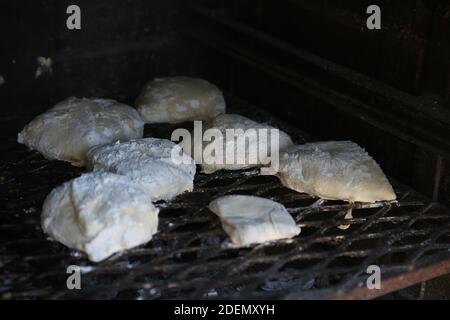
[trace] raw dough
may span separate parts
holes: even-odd
[[[206,158],[204,158],[201,164],[202,172],[208,174],[222,169],[231,170],[237,170],[260,166],[267,163],[267,155],[270,156],[271,144],[269,130],[267,133],[267,140],[266,142],[267,152],[252,161],[249,160],[250,150],[249,146],[258,146],[259,141],[257,136],[252,136],[246,144],[244,150],[238,149],[238,136],[233,139],[227,139],[226,133],[226,129],[241,129],[245,131],[249,129],[276,129],[266,124],[259,123],[238,114],[221,114],[215,118],[204,127],[204,130],[215,128],[222,133],[221,139],[214,139],[210,142],[203,142],[203,151],[207,148],[213,149],[214,145],[218,146],[221,144],[223,148],[223,159],[222,163],[207,163]],[[291,138],[284,132],[279,129],[279,147],[280,151],[285,149],[293,145]],[[238,163],[238,161],[227,163],[226,159],[233,159],[233,153],[238,160],[238,155],[242,155],[243,151],[245,154],[245,161]],[[245,136],[240,133],[239,137],[242,138]],[[191,151],[194,155],[194,149],[192,146]]]
[[[396,199],[396,195],[386,177],[376,162],[369,156],[367,152],[355,143],[348,141],[330,141],[328,142],[309,143],[292,147],[288,149],[280,155],[280,170],[277,174],[285,186],[299,192],[304,192],[324,199],[339,200],[344,200],[352,202],[372,202]]]
[[[134,139],[127,142],[119,142],[92,148],[87,155],[87,167],[93,171],[102,170],[125,175],[143,186],[153,201],[160,200],[169,200],[177,195],[186,191],[192,191],[193,187],[193,181],[196,169],[194,160],[182,152],[181,148],[171,141],[164,139],[146,138],[144,139]],[[172,157],[172,150],[176,151]]]
[[[42,214],[42,229],[54,239],[69,247],[86,252],[90,260],[97,262],[102,260],[114,253],[123,250],[148,242],[157,231],[158,221],[158,209],[154,207],[146,193],[140,186],[126,177],[110,173],[98,172],[85,174],[53,189],[44,202]]]
[[[83,166],[87,150],[94,146],[112,142],[118,140],[125,140],[142,137],[144,124],[136,110],[129,106],[120,103],[114,100],[91,98],[80,98],[70,97],[57,104],[52,108],[32,120],[18,135],[18,142],[24,144],[33,150],[37,150],[47,158],[67,161],[77,166]]]
[[[214,85],[204,80],[196,78],[192,78],[177,76],[179,77],[158,78],[148,83],[136,100],[136,106],[142,117],[146,123],[178,123],[186,121],[201,120],[208,120],[220,114],[225,112],[225,101],[221,91]]]
[[[268,199],[253,196],[237,195],[231,195],[218,198],[211,202],[209,206],[210,210],[220,217],[223,228],[230,237],[234,245],[246,245],[280,239],[290,238],[299,234],[301,230],[296,224],[294,220],[283,205]]]

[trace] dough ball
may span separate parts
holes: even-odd
[[[143,139],[134,139],[127,142],[119,142],[92,148],[87,155],[87,167],[91,170],[97,171],[100,170],[107,171],[127,176],[132,180],[141,184],[153,201],[160,200],[169,200],[177,195],[186,191],[192,191],[194,177],[196,170],[196,166],[194,160],[182,152],[181,148],[173,142],[166,139],[147,138]]]
[[[268,164],[268,158],[271,154],[271,140],[270,129],[277,129],[269,125],[259,123],[238,114],[221,114],[205,125],[203,130],[214,129],[219,130],[221,134],[219,139],[214,138],[209,142],[203,142],[203,157],[201,165],[202,172],[208,174],[222,169],[229,170],[239,170]],[[278,129],[279,135],[279,151],[283,150],[293,145],[291,138],[284,132]],[[268,129],[265,142],[260,138],[264,135],[244,135],[249,129],[255,129],[258,134],[258,129]],[[222,148],[223,157],[222,158],[222,163],[215,161],[218,157],[215,152],[208,152],[217,148]],[[235,129],[236,136],[233,138],[227,138],[227,129]],[[266,148],[266,152],[259,153],[260,144],[264,144]],[[240,143],[245,138],[246,142],[244,148],[239,147]],[[191,153],[194,154],[194,146],[191,146]],[[235,161],[227,161],[227,159],[233,159],[234,157]],[[190,135],[194,138],[194,133]],[[180,145],[184,146],[182,141]],[[255,157],[255,149],[257,157]]]
[[[278,175],[284,185],[299,192],[304,192],[324,199],[339,200],[344,200],[352,202],[372,202],[396,199],[396,195],[386,177],[376,162],[358,144],[348,141],[331,141],[327,142],[309,143],[290,148],[280,155],[280,165]]]
[[[299,234],[301,230],[296,224],[294,220],[283,205],[268,199],[254,196],[238,195],[231,195],[218,198],[211,202],[209,206],[210,210],[220,217],[223,228],[230,237],[233,244],[238,245],[246,245],[263,242],[294,237]]]
[[[32,120],[18,135],[18,142],[24,144],[31,149],[40,152],[45,158],[67,161],[77,166],[84,166],[86,152],[93,146],[109,143],[118,140],[125,140],[142,137],[144,124],[137,111],[133,108],[113,100],[92,98],[80,98],[70,97],[57,104],[52,108]]]
[[[136,100],[137,109],[146,123],[178,123],[186,121],[203,120],[208,120],[220,114],[225,112],[225,101],[221,91],[214,85],[204,80],[196,78],[180,77],[158,78],[148,83]]]
[[[85,174],[53,189],[44,202],[42,214],[42,227],[44,232],[48,234],[55,240],[69,247],[86,252],[90,260],[96,262],[101,261],[116,252],[137,246],[144,243],[148,242],[157,231],[158,221],[158,209],[154,207],[146,193],[140,186],[124,176],[108,173],[97,172]]]

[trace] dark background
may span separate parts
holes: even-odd
[[[342,1],[308,0],[148,1],[143,0],[93,1],[42,0],[38,1],[2,1],[0,5],[0,73],[6,81],[0,88],[1,123],[4,128],[13,123],[12,130],[1,134],[2,139],[14,139],[18,130],[33,117],[68,95],[109,97],[132,104],[145,82],[159,76],[182,75],[203,77],[215,83],[227,92],[245,99],[321,139],[350,139],[360,144],[370,152],[388,174],[441,202],[450,204],[450,0]],[[66,7],[74,3],[81,7],[82,30],[69,31],[66,27]],[[366,7],[371,4],[380,5],[382,13],[382,30],[366,29]],[[35,79],[37,56],[51,57],[53,62],[53,72]]]

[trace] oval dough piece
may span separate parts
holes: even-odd
[[[146,123],[178,123],[186,121],[201,120],[208,120],[220,114],[225,112],[225,101],[221,91],[214,85],[202,79],[185,77],[176,77],[158,78],[148,83],[136,100],[136,105],[137,109]]]
[[[70,97],[57,104],[52,108],[32,120],[18,135],[18,142],[24,144],[31,149],[40,152],[45,158],[68,161],[77,166],[83,166],[86,153],[91,147],[108,143],[118,140],[125,140],[142,137],[144,124],[137,111],[133,108],[113,100],[92,98],[80,98]]]
[[[301,230],[296,224],[294,220],[283,205],[268,199],[254,196],[238,195],[231,195],[218,198],[211,202],[209,206],[210,210],[220,217],[223,228],[230,237],[233,244],[238,245],[246,245],[287,238],[291,238],[299,234]]]
[[[290,148],[280,155],[280,163],[278,175],[283,185],[299,192],[304,192],[324,199],[339,200],[344,200],[352,202],[372,202],[396,199],[396,196],[388,180],[376,162],[369,156],[367,152],[355,143],[348,141],[331,141],[327,142],[309,143]]]
[[[90,260],[96,262],[101,261],[116,252],[137,246],[144,243],[148,242],[157,231],[158,221],[158,209],[154,207],[146,193],[140,186],[124,176],[109,173],[98,172],[85,174],[61,185],[52,190],[45,200],[41,217],[43,231],[55,240],[69,247],[86,252]]]
[[[97,171],[102,170],[124,175],[141,184],[145,189],[150,197],[153,201],[162,200],[169,200],[177,195],[186,191],[192,191],[193,187],[193,181],[196,169],[194,160],[182,152],[181,148],[170,140],[151,138],[137,139],[119,143],[119,142],[92,148],[87,155],[87,167],[91,170]]]
[[[277,129],[269,125],[259,123],[238,114],[221,114],[215,118],[204,127],[204,131],[210,129],[214,129],[220,131],[221,135],[219,139],[211,139],[211,142],[203,142],[203,155],[208,155],[202,159],[201,168],[203,173],[209,174],[222,169],[229,170],[239,170],[268,164],[269,161],[267,157],[271,155],[271,141],[269,133],[269,129]],[[259,135],[249,135],[245,136],[245,132],[250,129],[255,129],[256,133],[260,129],[267,129],[266,140],[265,144],[267,152],[263,152],[261,157],[258,152],[259,148],[258,144],[263,142],[259,141]],[[291,138],[284,132],[278,129],[279,135],[279,151],[283,150],[293,145]],[[213,156],[208,160],[209,151],[217,147],[222,147],[223,152],[222,163],[218,163],[218,161],[213,161],[216,153],[212,152]],[[242,130],[241,132],[235,131],[238,134],[233,138],[227,139],[227,129]],[[246,142],[244,149],[239,147],[239,140],[243,141],[244,137]],[[194,146],[192,146],[190,151],[194,154]],[[235,159],[235,161],[228,161],[225,159]],[[251,154],[256,155],[256,159],[254,156],[250,157]],[[251,147],[256,153],[251,152]],[[184,146],[183,141],[179,145]],[[243,159],[238,161],[239,158]]]

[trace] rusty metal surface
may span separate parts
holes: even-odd
[[[40,227],[40,210],[44,198],[53,187],[80,174],[82,170],[61,162],[48,161],[14,142],[14,135],[5,139],[0,167],[1,191],[0,229],[0,299],[13,299],[83,298],[91,299],[228,298],[355,299],[372,298],[449,272],[450,254],[450,213],[448,209],[423,197],[406,187],[393,182],[399,201],[367,205],[353,204],[353,219],[346,221],[344,217],[350,205],[339,201],[319,201],[315,198],[284,188],[275,176],[258,176],[258,169],[240,171],[218,172],[212,175],[196,174],[194,192],[181,195],[170,203],[157,203],[161,207],[159,230],[152,241],[136,248],[119,253],[100,263],[90,263],[83,254],[47,240]],[[232,247],[217,218],[206,207],[212,199],[224,194],[247,194],[263,196],[284,204],[303,230],[296,238],[240,248]],[[66,290],[66,267],[73,264],[82,266],[82,290]],[[382,274],[382,290],[366,290],[367,265],[379,264]],[[238,100],[229,99],[230,109],[248,115],[260,121],[267,120],[276,125],[282,125],[265,114],[242,107]],[[146,128],[146,135],[167,136],[174,126],[152,126]],[[298,143],[305,139],[304,134],[287,127]],[[351,224],[345,231],[337,227],[343,224]]]
[[[350,300],[361,299],[370,299],[382,296],[384,295],[404,288],[405,283],[425,283],[425,281],[450,273],[450,260],[447,259],[415,270],[410,272],[402,273],[392,277],[383,280],[381,288],[378,290],[370,290],[365,287],[356,288],[350,292],[344,293],[338,293],[333,296],[334,299]]]

